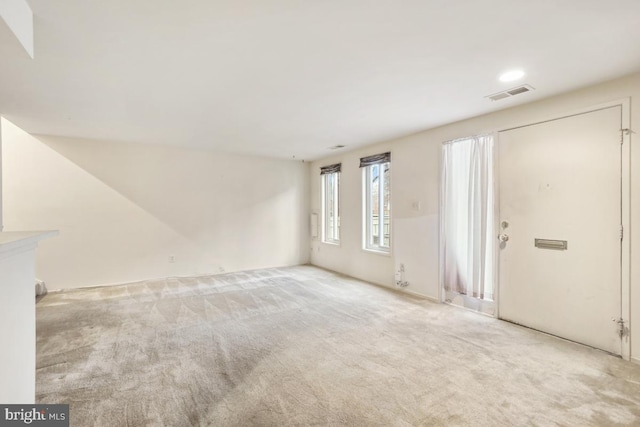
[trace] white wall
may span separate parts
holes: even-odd
[[[411,283],[409,291],[436,298],[438,294],[437,281],[430,280],[438,275],[438,217],[439,189],[437,180],[429,180],[428,176],[434,173],[437,178],[439,167],[439,146],[412,142],[410,138],[382,144],[312,163],[311,173],[311,209],[321,217],[321,182],[319,172],[321,166],[342,161],[340,197],[341,242],[339,246],[321,243],[319,238],[312,241],[311,263],[381,285],[393,286],[395,266],[401,263],[405,264],[405,279]],[[392,256],[362,250],[362,173],[358,163],[361,156],[391,151],[392,221]],[[419,202],[421,208],[417,211],[413,209],[413,202]]]
[[[34,41],[33,14],[29,4],[24,0],[5,0],[0,3],[0,16],[12,31],[31,58],[34,58]]]
[[[2,184],[3,180],[2,159],[3,144],[2,143],[2,132],[4,121],[0,115],[0,232],[4,231],[3,230],[3,189],[2,191],[3,186]]]
[[[60,229],[60,237],[42,243],[38,253],[37,274],[52,289],[118,283],[168,276],[194,275],[305,263],[308,259],[308,163],[243,156],[206,151],[29,135],[7,121],[2,120],[5,230]],[[169,256],[175,257],[175,262],[169,262]]]
[[[341,242],[339,246],[320,243],[320,237],[312,242],[311,263],[375,283],[391,286],[394,280],[394,263],[405,263],[405,280],[411,282],[410,291],[429,296],[437,296],[437,284],[427,279],[438,274],[438,215],[438,189],[437,182],[430,183],[427,179],[419,179],[425,176],[424,170],[434,168],[437,174],[439,157],[430,155],[429,147],[423,144],[409,145],[395,142],[375,146],[312,163],[311,174],[311,189],[312,211],[318,213],[321,219],[321,182],[318,167],[342,161],[340,197]],[[392,256],[362,250],[362,173],[358,163],[361,156],[391,151],[392,222]],[[420,211],[411,210],[413,201],[420,201]],[[431,244],[432,238],[436,244]]]
[[[631,137],[631,243],[632,247],[631,264],[631,328],[632,356],[640,360],[640,316],[632,316],[640,311],[640,221],[638,215],[640,208],[640,151],[636,146],[640,129],[640,109],[634,108],[633,103],[640,101],[640,73],[541,101],[466,120],[355,151],[335,155],[311,164],[311,210],[318,213],[321,209],[319,167],[341,161],[343,173],[341,179],[341,210],[342,242],[339,247],[312,241],[311,263],[382,285],[393,286],[394,270],[399,263],[405,263],[407,279],[411,284],[407,290],[434,298],[438,297],[439,264],[438,257],[439,167],[442,142],[456,138],[490,132],[563,115],[580,109],[623,98],[631,98],[632,109],[631,128],[638,132]],[[391,258],[361,251],[361,177],[358,167],[358,160],[361,156],[387,151],[392,151],[392,190],[393,252]],[[420,211],[412,211],[412,203],[420,202]]]
[[[35,399],[35,385],[36,347],[35,332],[36,328],[34,292],[34,277],[35,243],[29,246],[16,248],[10,251],[6,250],[0,244],[0,291],[2,295],[0,302],[0,322],[3,326],[0,330],[0,340],[3,344],[3,349],[0,353],[0,401],[5,404],[16,403],[33,403]]]

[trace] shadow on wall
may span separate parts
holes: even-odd
[[[308,257],[307,216],[308,164],[289,161],[169,147],[44,136],[32,136],[3,121],[3,154],[6,224],[7,230],[48,228],[61,230],[60,238],[42,244],[37,265],[38,274],[52,289],[125,282],[158,277],[194,275],[305,263]]]
[[[287,161],[180,148],[88,140],[37,135],[37,139],[113,189],[186,238],[196,241],[205,241],[227,235],[239,238],[256,226],[280,228],[290,223],[289,215],[299,207],[285,202],[294,203],[300,196],[300,178],[304,176],[297,164]]]

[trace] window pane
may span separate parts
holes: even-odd
[[[386,252],[390,249],[391,230],[390,213],[391,209],[390,202],[390,162],[382,164],[377,164],[368,166],[363,169],[364,201],[363,199],[365,228],[364,245],[366,249],[380,250]]]
[[[383,217],[383,246],[388,247],[390,246],[390,181],[389,177],[390,173],[389,171],[390,167],[390,163],[386,163],[380,166],[383,170],[383,186],[384,184],[383,193],[383,210],[384,208]]]
[[[335,172],[334,177],[333,206],[333,231],[334,229],[333,239],[338,242],[340,238],[339,221],[340,221],[339,214],[339,188],[340,174]]]
[[[326,180],[327,184],[326,187],[326,213],[327,217],[326,226],[326,240],[331,240],[333,236],[333,181],[334,174],[326,174]]]
[[[335,243],[339,241],[339,209],[338,205],[339,197],[339,172],[322,175],[323,205],[323,241]]]
[[[379,174],[380,170],[380,165],[373,165],[371,168],[370,180],[371,178],[371,195],[370,199],[371,213],[371,246],[379,246],[379,228],[380,224],[379,217],[379,186],[380,178]]]

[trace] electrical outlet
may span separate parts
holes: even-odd
[[[175,257],[174,255],[170,255],[168,258],[168,262],[171,263],[175,263]]]

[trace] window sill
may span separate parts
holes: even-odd
[[[322,241],[320,242],[323,244],[333,246],[340,247],[341,245],[341,243],[340,242]]]
[[[373,249],[367,248],[362,248],[362,252],[363,251],[367,253],[370,253],[383,256],[387,256],[390,257],[391,255],[391,250],[387,251]]]

